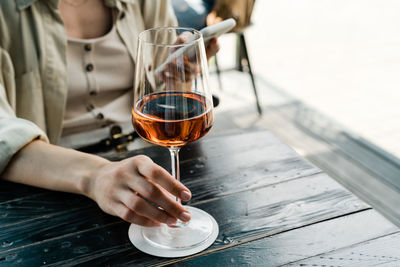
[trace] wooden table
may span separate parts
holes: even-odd
[[[128,240],[128,224],[119,219],[105,214],[90,200],[80,196],[43,190],[4,182],[0,182],[0,264],[15,266],[62,265],[92,265],[109,266],[123,265],[144,266],[174,264],[180,266],[277,266],[281,265],[308,266],[375,266],[400,266],[400,230],[320,170],[306,161],[268,132],[257,131],[220,136],[209,136],[184,148],[181,152],[181,163],[182,181],[193,191],[193,198],[189,204],[205,210],[214,216],[220,226],[220,233],[215,243],[204,252],[185,258],[164,259],[147,255],[134,248]],[[169,169],[169,154],[165,148],[153,147],[120,155],[121,158],[141,153],[148,155],[161,165]]]

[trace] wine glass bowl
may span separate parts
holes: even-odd
[[[137,133],[144,139],[157,145],[166,147],[170,150],[172,175],[180,181],[179,162],[179,151],[181,147],[202,137],[208,133],[213,123],[213,110],[212,97],[208,83],[208,68],[203,39],[201,33],[193,29],[174,27],[162,27],[143,31],[139,36],[135,70],[135,78],[133,91],[132,122]],[[187,224],[178,220],[174,228],[164,225],[155,228],[143,227],[131,225],[129,232],[132,243],[139,249],[149,254],[166,257],[186,256],[203,250],[212,244],[218,235],[218,226],[214,218],[206,212],[193,207],[184,206],[191,214],[191,219]]]
[[[211,129],[213,122],[213,113],[207,98],[199,94],[188,92],[165,92],[151,94],[144,97],[138,101],[133,109],[132,116],[133,124],[136,131],[141,137],[148,141],[161,146],[170,147],[181,147],[204,136]]]
[[[135,78],[134,102],[132,112],[132,119],[135,130],[144,139],[155,144],[168,147],[180,147],[198,139],[206,134],[210,129],[213,123],[213,112],[212,97],[208,85],[208,69],[203,40],[201,35],[198,31],[185,28],[166,28],[149,29],[140,34],[139,40]]]

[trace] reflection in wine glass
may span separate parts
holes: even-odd
[[[213,111],[212,98],[208,83],[208,69],[203,40],[201,34],[197,31],[185,28],[169,27],[152,29],[142,32],[139,36],[135,75],[134,98],[132,109],[132,122],[137,133],[146,140],[155,144],[166,147],[170,150],[172,165],[172,175],[179,181],[179,149],[188,143],[196,140],[208,133],[213,123]],[[137,227],[140,240],[133,244],[143,251],[153,255],[169,257],[174,256],[183,256],[199,252],[212,244],[218,234],[218,227],[214,219],[207,213],[197,208],[184,206],[191,214],[191,222],[185,223],[178,221],[176,227],[169,227],[165,225],[155,228]],[[186,35],[186,43],[181,37]]]

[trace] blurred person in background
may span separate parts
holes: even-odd
[[[207,26],[207,17],[211,12],[214,6],[215,0],[172,0],[172,4],[180,26],[193,28],[199,30]]]

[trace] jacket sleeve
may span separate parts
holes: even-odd
[[[35,124],[27,120],[15,117],[15,87],[13,67],[8,53],[0,47],[0,174],[3,172],[13,156],[22,148],[33,140],[38,139],[48,142],[48,139],[45,133]]]

